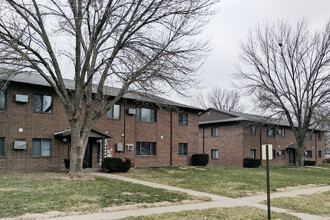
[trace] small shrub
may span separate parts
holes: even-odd
[[[207,154],[193,154],[192,157],[192,165],[195,166],[206,166],[208,164],[209,160],[209,155]]]
[[[315,166],[316,162],[317,161],[313,161],[305,160],[304,162],[304,166]]]
[[[243,161],[243,167],[259,167],[261,164],[261,159],[249,158],[244,158]]]
[[[130,169],[131,165],[131,160],[128,158],[124,158],[110,157],[108,158],[104,158],[104,167],[106,171],[113,172],[126,172]]]

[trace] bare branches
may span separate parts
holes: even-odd
[[[242,43],[241,67],[239,67],[237,76],[244,81],[243,87],[258,98],[260,108],[266,110],[270,110],[274,113],[286,117],[295,133],[296,139],[303,144],[308,129],[315,129],[322,120],[316,114],[329,115],[330,107],[330,21],[326,24],[326,28],[321,32],[310,33],[308,29],[308,24],[305,20],[301,20],[295,27],[290,26],[287,22],[282,21],[275,24],[266,24],[263,26],[258,26],[255,31],[250,33],[250,36],[245,43]],[[298,126],[294,126],[296,121]]]

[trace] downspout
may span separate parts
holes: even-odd
[[[203,129],[203,136],[201,137],[203,137],[202,141],[203,145],[203,154],[205,154],[205,127],[201,128]]]
[[[122,101],[124,102],[124,114],[123,112],[124,116],[124,130],[123,132],[124,136],[123,143],[124,147],[123,145],[125,154],[126,156],[126,149],[125,151],[126,147],[126,100]]]
[[[173,118],[172,111],[170,111],[170,164],[172,167],[173,163],[173,159],[172,155],[173,149],[173,142],[172,144],[173,136],[172,138],[173,130]]]
[[[317,164],[317,133],[315,132],[314,131],[315,135],[315,161]]]

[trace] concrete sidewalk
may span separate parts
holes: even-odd
[[[249,206],[260,208],[266,210],[267,206],[258,203],[266,199],[266,195],[261,195],[242,198],[235,199],[202,192],[165,185],[130,178],[106,173],[92,172],[90,174],[107,178],[121,180],[156,188],[166,189],[166,190],[183,192],[193,196],[200,196],[209,197],[214,201],[200,203],[176,205],[175,206],[157,207],[121,211],[96,213],[81,215],[52,218],[58,220],[85,220],[118,219],[133,216],[140,216],[173,212],[177,212],[189,210],[198,210],[212,208],[228,207]],[[271,198],[285,197],[290,196],[296,196],[302,194],[309,194],[326,191],[330,190],[330,186],[324,186],[320,187],[316,187],[307,189],[297,190],[287,192],[275,193],[271,195]],[[302,213],[298,213],[285,209],[272,207],[271,210],[275,212],[286,213],[296,216],[304,220],[315,220],[330,219],[320,216]]]

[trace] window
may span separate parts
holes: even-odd
[[[318,134],[318,139],[319,141],[322,140],[322,136],[321,132],[316,133]]]
[[[156,111],[155,109],[141,108],[137,108],[137,120],[143,122],[156,122]]]
[[[311,132],[307,132],[306,135],[306,140],[312,140],[312,133]]]
[[[6,105],[6,95],[5,91],[0,90],[0,109],[5,109]]]
[[[307,150],[306,153],[306,157],[308,158],[312,158],[312,151],[311,150]]]
[[[154,142],[137,142],[136,147],[136,155],[156,155],[156,143]]]
[[[268,127],[267,130],[267,137],[275,137],[275,129],[271,127]]]
[[[179,125],[188,125],[188,113],[180,112],[179,115]]]
[[[116,104],[114,104],[107,112],[107,118],[110,119],[120,119],[120,105]]]
[[[256,126],[254,125],[250,127],[250,136],[255,136],[256,134]]]
[[[4,138],[2,137],[0,137],[0,157],[3,157],[4,155]]]
[[[283,128],[279,130],[280,132],[281,138],[285,138],[285,129]]]
[[[276,157],[276,150],[272,150],[273,158],[274,160]]]
[[[188,154],[188,150],[187,143],[179,143],[179,155],[187,155]]]
[[[32,155],[35,156],[41,156],[50,157],[51,147],[50,143],[50,139],[33,139],[33,144]]]
[[[214,136],[212,137],[217,136],[218,136],[218,127],[211,127],[211,136]]]
[[[211,159],[218,159],[219,155],[219,153],[217,149],[212,149],[211,152]]]
[[[322,151],[320,149],[318,152],[318,157],[321,158],[322,158]],[[0,151],[0,155],[1,157],[1,153]]]
[[[281,159],[285,159],[285,150],[281,150]]]
[[[256,158],[256,150],[254,149],[250,149],[250,158]]]
[[[34,110],[35,112],[48,113],[52,113],[52,96],[42,95],[34,95]]]

